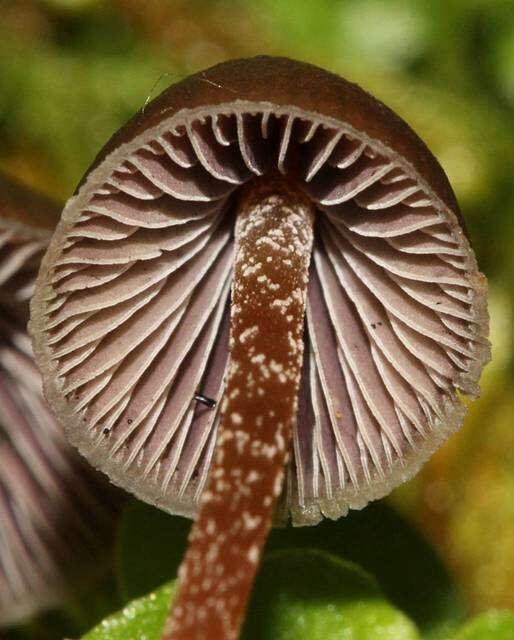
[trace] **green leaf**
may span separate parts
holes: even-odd
[[[307,640],[413,640],[420,640],[414,624],[385,598],[374,579],[357,566],[316,550],[303,549],[273,552],[265,560],[256,582],[241,640],[296,640],[300,635]],[[173,590],[172,586],[168,585],[145,597],[128,604],[121,612],[107,619],[90,632],[83,640],[118,640],[129,638],[133,640],[159,640]]]
[[[350,512],[348,516],[336,522],[326,520],[314,527],[276,529],[271,533],[267,549],[272,550],[293,547],[319,548],[356,563],[375,576],[381,588],[389,599],[414,620],[424,638],[432,640],[446,639],[464,620],[466,613],[464,600],[432,546],[427,541],[412,525],[385,502],[376,502],[368,505],[364,510]]]
[[[510,611],[500,611],[492,610],[478,616],[469,622],[454,636],[454,640],[512,640],[514,637],[514,612]]]
[[[307,640],[415,640],[420,637],[413,623],[402,613],[387,601],[374,579],[357,566],[316,550],[303,549],[277,552],[269,556],[264,562],[256,583],[241,640],[296,640],[301,637]]]
[[[187,547],[187,538],[191,525],[191,521],[181,517],[170,515],[134,499],[127,506],[123,514],[118,533],[116,562],[118,583],[121,596],[127,601],[141,596],[153,590],[176,576],[177,570]]]
[[[158,590],[142,598],[133,601],[128,604],[120,611],[104,620],[83,637],[84,640],[160,640],[164,624],[174,590],[174,583],[169,583]]]

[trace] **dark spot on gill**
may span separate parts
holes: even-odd
[[[194,399],[198,402],[199,402],[212,409],[216,407],[216,400],[207,397],[199,393],[195,393],[194,395]]]

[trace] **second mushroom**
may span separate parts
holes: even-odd
[[[402,120],[360,88],[318,68],[284,59],[262,57],[224,63],[172,86],[121,129],[104,148],[67,205],[41,270],[32,309],[31,328],[48,398],[77,448],[115,483],[167,511],[196,518],[164,638],[230,640],[237,637],[265,539],[272,523],[316,524],[324,515],[334,519],[383,495],[410,476],[450,433],[459,427],[465,414],[458,392],[476,396],[478,375],[488,358],[486,285],[466,236],[456,200],[442,169],[423,143]]]

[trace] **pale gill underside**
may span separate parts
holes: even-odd
[[[117,150],[93,172],[66,210],[46,261],[33,309],[33,323],[40,360],[46,370],[47,393],[69,430],[69,436],[89,460],[125,488],[171,512],[193,516],[208,473],[216,437],[220,402],[215,410],[194,399],[195,393],[220,401],[227,358],[234,215],[238,186],[273,169],[293,177],[317,205],[305,331],[306,344],[299,413],[287,483],[276,521],[285,521],[288,511],[297,525],[317,522],[323,515],[335,518],[382,495],[414,473],[423,460],[461,423],[464,411],[456,392],[476,395],[478,375],[488,356],[485,284],[468,243],[455,218],[405,162],[382,145],[337,122],[292,108],[237,102],[208,110],[184,111]]]
[[[13,624],[43,608],[54,605],[69,588],[68,580],[72,571],[83,570],[87,563],[95,563],[99,546],[105,543],[105,535],[111,524],[109,500],[110,492],[104,489],[100,499],[98,479],[93,480],[91,472],[67,442],[63,431],[53,417],[42,396],[41,377],[33,361],[32,349],[26,327],[29,315],[29,303],[40,262],[51,233],[31,230],[15,223],[0,219],[0,627]]]

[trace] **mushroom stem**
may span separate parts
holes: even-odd
[[[309,266],[313,236],[314,207],[301,192],[282,178],[267,178],[252,182],[243,192],[238,209],[231,318],[230,355],[222,410],[223,414],[208,484],[202,496],[199,516],[190,534],[190,545],[179,572],[179,585],[172,611],[165,627],[164,640],[233,640],[238,636],[263,547],[272,522],[276,502],[282,490],[293,428],[296,421],[303,354],[303,330]]]

